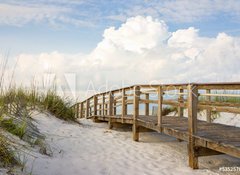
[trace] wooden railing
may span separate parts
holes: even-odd
[[[125,117],[131,117],[133,122],[133,138],[136,142],[139,139],[137,121],[140,115],[146,117],[150,115],[151,105],[157,106],[157,123],[158,131],[162,132],[163,127],[162,126],[163,110],[165,106],[171,106],[177,108],[177,116],[182,117],[188,117],[188,137],[189,165],[193,168],[197,168],[197,158],[194,153],[195,143],[194,136],[197,132],[197,120],[198,110],[202,110],[206,111],[206,121],[210,123],[212,120],[212,113],[221,112],[226,112],[240,114],[240,83],[210,83],[206,84],[198,83],[192,83],[188,84],[172,84],[150,85],[137,85],[114,90],[97,94],[81,102],[74,105],[77,117],[82,118],[93,118],[97,116],[104,116],[109,118],[111,122],[111,116],[113,116],[121,118],[123,123]]]
[[[194,108],[207,111],[207,120],[211,122],[211,111],[221,112],[240,113],[240,104],[238,101],[234,102],[234,100],[230,101],[226,98],[236,98],[240,99],[240,83],[212,83],[206,84],[194,83],[189,84],[175,84],[153,85],[139,85],[127,87],[94,95],[87,99],[82,102],[75,104],[74,107],[76,111],[76,117],[81,118],[87,118],[92,117],[98,115],[104,116],[119,115],[123,117],[127,115],[134,115],[135,110],[142,110],[134,105],[139,105],[143,104],[145,109],[143,115],[149,116],[150,112],[149,104],[156,104],[158,107],[158,112],[159,124],[161,121],[161,111],[165,105],[176,107],[178,111],[178,116],[183,116],[183,109],[187,109],[191,111],[189,108],[192,99],[193,100],[198,101],[196,105],[190,108]],[[211,97],[225,97],[227,101],[215,100]],[[130,112],[128,108],[129,106],[133,106]],[[221,92],[224,90],[226,92]]]

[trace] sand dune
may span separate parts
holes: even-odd
[[[217,156],[205,157],[200,159],[200,170],[193,170],[188,167],[187,151],[185,142],[179,142],[173,138],[156,133],[145,133],[141,134],[141,142],[135,142],[131,140],[131,132],[126,129],[108,130],[106,123],[93,123],[91,120],[81,119],[81,125],[67,123],[49,115],[39,114],[35,117],[36,121],[36,124],[42,133],[46,134],[46,139],[53,151],[53,157],[49,157],[36,154],[38,158],[34,159],[32,158],[28,161],[26,170],[31,171],[36,175],[116,175],[146,175],[173,174],[180,175],[178,174],[190,175],[195,174],[199,175],[214,174],[219,174],[218,170],[219,166],[227,166],[228,164],[239,163],[239,160],[225,156]]]

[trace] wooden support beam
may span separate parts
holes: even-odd
[[[86,103],[86,118],[90,117],[89,116],[89,100],[87,100]]]
[[[126,100],[125,102],[126,98],[125,96],[126,92],[125,94],[125,89],[122,89],[122,96],[121,94],[122,99],[121,104],[122,102],[122,111],[121,112],[122,122],[123,124],[124,117],[126,114]]]
[[[80,106],[80,118],[83,118],[83,103],[81,101]]]
[[[99,104],[99,115],[102,115],[102,106],[103,105]]]
[[[109,92],[109,109],[108,110],[109,114],[108,112],[109,116],[110,116],[114,115],[113,114],[113,104],[114,98],[112,92]],[[113,125],[112,124],[111,118],[109,117],[108,126],[109,129],[112,129]]]
[[[138,86],[134,86],[134,90],[133,94],[134,92],[133,101],[133,130],[132,128],[133,132],[133,140],[135,141],[139,141],[139,127],[137,123],[137,119],[139,115],[139,107],[140,91],[140,87]]]
[[[93,109],[94,111],[94,116],[98,115],[97,114],[97,106],[98,100],[97,96],[95,96],[93,97],[94,103]]]
[[[105,95],[103,93],[102,98],[102,106],[101,104],[102,108],[102,113],[103,117],[105,114]]]
[[[183,89],[179,89],[179,94],[178,103],[179,101],[178,110],[178,115],[179,117],[183,117],[184,113],[183,115],[184,112],[184,109],[181,104],[184,103],[183,92],[185,91]]]
[[[189,84],[188,87],[188,128],[189,136],[188,145],[189,143],[188,150],[189,162],[189,166],[194,169],[198,169],[198,157],[195,144],[194,134],[196,134],[197,130],[197,114],[198,96],[198,89],[197,85],[193,84]]]
[[[145,103],[145,115],[148,116],[149,116],[149,103]],[[148,100],[149,100],[149,94],[145,94],[145,99]]]
[[[206,121],[210,123],[211,123],[211,109],[207,109],[206,112]],[[210,102],[211,100],[211,96],[206,96],[206,101]],[[209,90],[208,88],[206,91],[207,94],[210,94],[211,92],[210,88]]]
[[[157,90],[158,96],[158,106],[157,115],[158,121],[157,125],[160,133],[161,131],[162,133],[162,107],[163,95],[163,91],[161,86],[159,86]]]
[[[74,107],[75,117],[76,118],[78,118],[78,106],[79,106],[77,102]]]
[[[113,114],[113,96],[111,91],[109,94],[109,116],[112,116]]]
[[[195,148],[196,154],[198,157],[205,156],[209,156],[216,155],[225,154],[208,148],[196,146]]]

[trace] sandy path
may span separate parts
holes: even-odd
[[[51,146],[54,153],[53,157],[38,155],[38,158],[33,161],[28,161],[27,166],[28,170],[32,168],[32,173],[36,175],[114,175],[155,175],[164,174],[169,175],[174,174],[178,175],[181,174],[188,175],[197,174],[201,175],[212,174],[218,174],[217,169],[221,166],[227,166],[227,158],[218,156],[205,157],[204,159],[200,159],[201,169],[194,171],[188,167],[187,162],[186,142],[179,142],[172,138],[155,133],[149,133],[141,134],[141,142],[133,142],[131,138],[131,131],[115,130],[107,130],[107,123],[94,123],[89,120],[81,120],[82,125],[72,124],[67,123],[53,117],[41,114],[35,117],[37,120],[37,125],[41,132],[47,136],[47,141]],[[208,170],[210,168],[214,171]]]

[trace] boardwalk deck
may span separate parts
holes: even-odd
[[[95,121],[107,121],[109,124],[109,128],[112,128],[112,124],[115,123],[131,124],[133,127],[133,141],[139,141],[139,133],[145,128],[166,134],[181,140],[188,142],[189,166],[194,169],[198,168],[198,157],[220,154],[227,154],[235,157],[240,158],[240,128],[211,122],[211,115],[212,111],[217,112],[227,112],[236,114],[240,114],[240,108],[239,99],[235,101],[231,98],[240,98],[240,94],[230,94],[231,90],[240,91],[240,83],[212,83],[208,84],[186,84],[164,85],[151,85],[133,86],[124,88],[95,95],[82,102],[75,105],[74,108],[77,113],[77,117],[91,118]],[[173,106],[178,112],[178,116],[165,116],[163,110],[164,106]],[[198,110],[206,110],[206,121],[197,120]],[[153,104],[157,105],[157,116],[149,115],[150,111],[149,104]],[[176,91],[174,100],[164,99],[167,93],[172,94],[174,89]],[[219,97],[217,96],[225,98],[229,96],[232,100],[226,101],[213,100],[212,97]],[[132,106],[132,115],[129,116],[128,105]],[[188,111],[188,116],[183,117],[183,111],[184,109]],[[228,93],[222,94],[223,89],[229,91]],[[145,112],[145,115],[140,115],[140,110]],[[145,110],[139,108],[142,103],[145,109]],[[152,100],[152,94],[155,94],[155,98]],[[214,91],[221,91],[217,93],[210,93]]]
[[[197,144],[196,146],[204,147],[225,153],[235,157],[240,157],[240,128],[221,124],[214,123],[210,123],[203,121],[197,120],[198,124],[197,128],[198,132],[194,136],[196,140]],[[162,133],[176,138],[181,140],[188,141],[189,136],[188,129],[188,119],[184,117],[168,116],[163,116]],[[157,124],[157,116],[144,116],[140,115],[138,119],[138,125],[155,131],[160,132],[160,130]],[[120,115],[118,116],[110,116],[112,117],[107,116],[103,117],[104,116],[95,116],[98,120],[105,121],[109,121],[109,118],[111,118],[113,122],[132,124],[134,119],[129,115],[124,117],[123,123]]]

